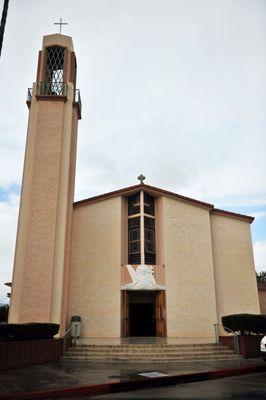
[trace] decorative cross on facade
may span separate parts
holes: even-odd
[[[69,23],[66,23],[62,22],[62,18],[60,18],[60,22],[58,23],[54,23],[54,25],[60,25],[59,32],[61,35],[62,25],[66,25]]]
[[[143,184],[145,179],[146,179],[144,175],[140,174],[142,175],[138,176],[138,180],[140,181],[140,184]]]

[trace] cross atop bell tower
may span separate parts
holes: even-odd
[[[13,275],[9,322],[15,323],[30,322],[54,322],[60,324],[60,332],[63,333],[66,326],[71,235],[75,173],[77,134],[78,121],[81,117],[81,103],[79,91],[76,87],[77,64],[71,37],[59,34],[44,36],[42,49],[39,53],[36,83],[28,90],[27,104],[29,109],[29,117],[19,217]]]
[[[60,22],[58,23],[54,23],[54,25],[59,25],[60,26],[59,29],[59,34],[61,34],[62,26],[63,25],[69,25],[67,23],[63,22],[62,23],[62,18],[60,18]]]

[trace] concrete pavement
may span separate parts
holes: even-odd
[[[198,382],[160,387],[155,388],[151,387],[133,391],[88,397],[82,397],[83,400],[89,399],[92,400],[119,400],[123,399],[138,400],[136,399],[151,400],[162,399],[166,400],[170,399],[187,400],[260,400],[266,400],[266,373],[258,373],[243,376],[239,376],[215,380]],[[77,400],[81,398],[74,398]]]
[[[11,395],[13,399],[18,398],[49,398],[48,392],[54,391],[54,398],[64,398],[63,393],[69,397],[76,391],[77,395],[83,393],[85,394],[102,393],[133,387],[157,384],[170,383],[175,383],[179,377],[180,382],[191,380],[210,379],[210,371],[229,371],[238,371],[242,368],[249,370],[253,368],[266,369],[266,364],[260,359],[241,359],[229,361],[212,361],[188,362],[153,364],[136,364],[124,362],[118,363],[92,363],[68,362],[62,361],[54,363],[1,372],[0,379],[0,398],[7,398]],[[160,378],[151,378],[145,377],[139,374],[149,372],[156,372],[167,375]],[[37,397],[33,397],[36,392],[40,393]],[[59,389],[64,389],[58,393]]]

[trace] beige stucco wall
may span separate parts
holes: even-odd
[[[62,102],[49,101],[37,102],[33,97],[32,101],[28,135],[20,210],[13,278],[12,283],[11,308],[9,322],[51,321],[60,323],[61,313],[61,294],[57,300],[53,290],[53,283],[57,278],[56,274],[59,269],[63,270],[64,261],[65,227],[61,222],[61,233],[56,233],[56,225],[58,218],[58,208],[65,211],[61,219],[65,224],[67,213],[59,197],[64,196],[64,204],[69,200],[72,204],[72,198],[68,198],[68,174],[70,151],[70,146],[65,144],[67,139],[71,140],[72,106],[71,102]],[[62,247],[62,255],[56,262],[57,246]],[[65,109],[70,104],[69,114]],[[55,291],[59,294],[60,287]],[[62,160],[66,155],[66,160]]]
[[[9,318],[9,323],[34,322],[54,322],[60,324],[60,334],[64,333],[66,314],[65,305],[67,301],[68,278],[74,186],[75,174],[75,161],[78,117],[76,111],[73,107],[73,86],[72,82],[67,82],[66,98],[43,96],[39,96],[37,90],[37,83],[33,83],[32,96],[29,104],[30,108],[21,197],[12,283],[11,300]],[[69,70],[70,58],[73,47],[71,38],[57,34],[44,37],[43,46],[51,44],[59,44],[68,47],[68,60],[65,64],[65,70]],[[43,65],[45,60],[40,58]]]
[[[83,337],[120,337],[120,303],[121,295],[120,291],[121,255],[121,211],[122,205],[121,196],[116,198],[105,200],[84,206],[74,208],[72,250],[70,278],[69,303],[69,320],[72,315],[80,315],[82,318],[82,324],[83,328],[82,333]]]
[[[168,336],[180,337],[195,336],[200,337],[204,336],[214,340],[214,329],[213,325],[216,321],[216,302],[213,269],[212,251],[210,227],[210,219],[209,210],[180,201],[165,197],[163,199],[164,239],[165,248],[164,253],[165,258],[167,321],[167,332]]]
[[[162,196],[155,198],[155,216],[156,214],[155,223],[155,229],[156,251],[156,264],[161,265],[165,265],[164,243],[164,233],[163,212],[163,205],[164,205]]]
[[[239,313],[260,313],[255,272],[250,227],[250,222],[223,215],[211,214],[211,224],[213,248],[215,281],[218,316],[218,322],[221,322],[221,317],[225,315]]]
[[[213,324],[220,320],[221,315],[242,312],[259,312],[249,223],[244,221],[222,215],[210,214],[209,209],[162,196],[158,199],[156,212],[157,246],[161,247],[160,261],[165,264],[166,286],[166,317],[168,337],[208,337],[210,341],[215,341],[215,333]],[[121,308],[120,303],[120,272],[125,256],[125,245],[127,232],[126,225],[125,202],[120,196],[74,208],[72,253],[68,320],[74,314],[81,315],[83,323],[82,337],[120,337]]]

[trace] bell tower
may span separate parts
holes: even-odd
[[[29,116],[19,216],[13,274],[11,300],[9,316],[9,323],[38,322],[52,322],[60,324],[60,333],[64,332],[66,325],[72,220],[75,173],[78,120],[81,118],[81,104],[79,90],[76,89],[76,77],[77,65],[71,37],[59,34],[44,36],[42,49],[39,53],[37,77],[32,89],[28,89],[27,103],[29,110]]]

